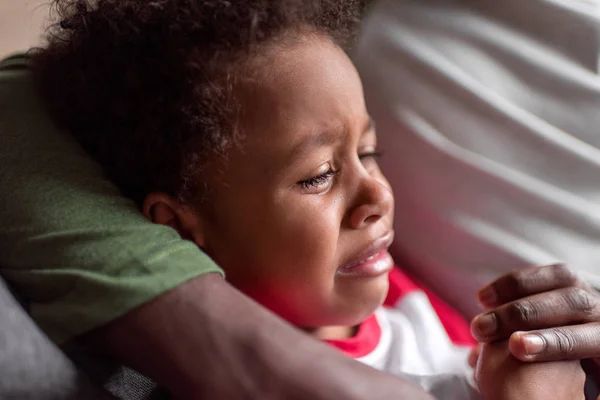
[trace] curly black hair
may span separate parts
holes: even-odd
[[[101,163],[109,175],[125,194],[140,204],[150,191],[162,191],[187,202],[198,199],[206,188],[199,174],[208,159],[216,154],[222,156],[236,139],[234,127],[239,106],[233,97],[236,69],[258,49],[290,32],[308,29],[327,36],[343,47],[352,41],[364,5],[362,0],[55,0],[54,5],[59,21],[49,29],[47,45],[32,53],[36,82],[56,123],[74,134],[85,149]]]

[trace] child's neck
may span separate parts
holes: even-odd
[[[320,340],[336,340],[347,339],[355,336],[358,330],[358,326],[323,326],[325,327],[307,328],[302,328],[312,336]]]

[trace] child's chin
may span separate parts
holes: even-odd
[[[295,320],[286,318],[291,324],[301,327],[306,327],[310,326],[315,327],[338,326],[351,327],[359,325],[372,315],[379,307],[384,300],[366,303],[362,302],[359,304],[348,304],[343,309],[337,308],[328,313],[315,313],[311,315],[304,315],[301,320]]]
[[[389,288],[389,280],[387,275],[377,279],[373,279],[368,282],[363,283],[360,288],[355,288],[358,290],[353,290],[350,301],[354,303],[357,313],[366,314],[365,318],[369,316],[379,307],[383,304],[387,296]]]
[[[374,298],[372,301],[363,301],[355,306],[352,310],[348,310],[344,315],[338,315],[335,319],[337,322],[330,325],[354,326],[358,325],[374,314],[377,309],[382,305],[385,299],[385,293],[383,296]]]
[[[355,326],[361,323],[373,314],[384,302],[388,293],[389,283],[387,274],[375,279],[364,280],[358,287],[354,282],[334,285],[333,291],[323,295],[318,302],[299,302],[292,298],[272,296],[272,297],[251,296],[262,305],[292,324],[300,327],[335,326]]]

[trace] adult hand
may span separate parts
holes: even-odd
[[[489,343],[510,337],[510,352],[521,361],[542,361],[595,358],[600,357],[600,296],[577,277],[566,265],[558,264],[544,267],[531,267],[518,270],[501,277],[483,288],[479,293],[479,300],[489,310],[477,316],[472,322],[472,332],[479,341]]]
[[[379,372],[348,357],[292,327],[236,290],[219,276],[211,274],[199,277],[163,295],[105,327],[94,332],[85,339],[111,354],[115,358],[154,379],[169,390],[175,399],[197,399],[324,400],[433,399],[418,387],[400,378]]]

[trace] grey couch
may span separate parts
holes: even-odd
[[[3,281],[0,277],[0,400],[108,400],[112,399],[135,400],[149,400],[168,399],[168,394],[149,379],[128,368],[108,363],[81,350],[74,350],[69,357],[50,341],[31,319]]]

